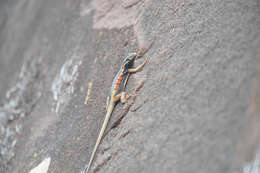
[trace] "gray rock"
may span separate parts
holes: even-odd
[[[143,80],[144,84],[140,90],[129,111],[124,110],[128,106],[117,105],[112,116],[110,127],[100,147],[93,165],[92,172],[130,173],[134,172],[151,173],[188,173],[192,172],[207,173],[228,172],[232,166],[239,140],[248,119],[247,111],[250,103],[252,86],[258,72],[260,43],[260,23],[259,0],[214,1],[204,0],[171,1],[145,0],[108,1],[104,0],[77,0],[73,1],[59,0],[41,0],[35,1],[19,0],[4,3],[0,8],[5,10],[0,21],[0,102],[4,105],[9,105],[8,109],[17,116],[4,128],[5,146],[0,149],[4,154],[0,158],[0,170],[4,172],[29,172],[47,157],[52,157],[49,172],[80,172],[88,162],[105,114],[104,108],[111,83],[122,61],[122,56],[140,50],[145,51],[154,42],[143,58],[149,58],[143,70],[131,76],[126,89],[130,92]],[[1,122],[6,123],[6,120],[2,114]],[[143,59],[139,59],[136,64],[142,63]],[[84,104],[88,93],[88,103]],[[1,169],[2,163],[8,163]],[[114,128],[114,122],[119,122]],[[2,157],[8,153],[7,158]]]
[[[0,125],[2,126],[6,126],[8,122],[8,115],[4,110],[0,108]]]

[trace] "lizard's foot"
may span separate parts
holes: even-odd
[[[123,102],[123,104],[127,102],[128,99],[135,96],[136,95],[132,94],[126,95],[126,92],[122,92],[121,95],[120,100],[122,104]]]

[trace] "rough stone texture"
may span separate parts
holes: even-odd
[[[258,70],[257,78],[255,82],[253,82],[253,87],[251,101],[248,111],[249,116],[248,117],[247,126],[246,124],[245,130],[242,135],[240,141],[237,146],[236,152],[232,165],[230,172],[241,172],[246,173],[255,172],[259,172],[260,160],[260,130],[259,126],[260,120],[260,111],[259,107],[260,103],[260,71]]]
[[[109,130],[100,147],[92,168],[93,172],[130,173],[134,172],[165,173],[188,173],[192,172],[207,173],[215,173],[232,171],[231,166],[244,163],[235,160],[239,140],[248,120],[248,110],[253,82],[258,69],[260,50],[260,13],[259,1],[253,0],[243,1],[201,0],[197,1],[189,0],[126,0],[122,2],[118,0],[107,1],[101,0],[37,0],[1,1],[0,12],[0,96],[1,110],[6,114],[0,120],[4,130],[22,126],[22,130],[15,131],[11,139],[3,133],[9,142],[3,143],[0,138],[0,146],[12,151],[15,155],[0,155],[0,172],[26,173],[38,165],[44,158],[51,157],[49,172],[60,173],[60,172],[79,173],[88,162],[105,114],[106,97],[113,78],[120,66],[123,56],[130,52],[148,48],[153,43],[143,58],[149,57],[149,61],[142,71],[131,76],[126,90],[132,90],[141,80],[146,81],[130,110],[116,127]],[[112,125],[122,114],[126,106],[118,104],[113,114]],[[10,93],[15,86],[19,95],[10,97],[5,93]],[[88,103],[84,105],[85,97],[89,91]],[[17,103],[9,109],[5,107],[11,103]],[[93,85],[88,92],[89,83]],[[136,62],[141,63],[142,59]]]

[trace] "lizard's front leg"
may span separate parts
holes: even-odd
[[[142,64],[135,68],[129,69],[128,68],[128,72],[133,73],[138,71],[146,64],[147,60],[147,58]]]
[[[132,95],[126,95],[126,92],[122,91],[124,92],[122,92],[119,94],[115,96],[114,95],[114,100],[118,101],[119,99],[121,103],[126,103],[127,101]]]

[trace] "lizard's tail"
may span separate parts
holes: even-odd
[[[94,148],[89,162],[88,166],[85,170],[85,171],[83,172],[88,173],[93,161],[95,157],[95,155],[99,145],[100,144],[105,131],[110,118],[115,104],[112,102],[109,106],[106,114],[105,117],[103,124],[98,137]]]

